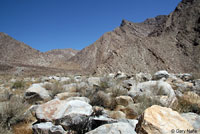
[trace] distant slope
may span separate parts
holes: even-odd
[[[43,70],[41,69],[48,70],[44,68],[53,68],[64,69],[69,70],[77,68],[73,66],[69,64],[65,62],[70,58],[73,56],[78,52],[77,50],[69,49],[61,49],[53,50],[43,53],[39,51],[34,49],[27,45],[21,42],[14,39],[8,35],[4,33],[0,32],[0,71],[10,71],[17,70],[16,68],[21,66],[23,71],[25,67],[26,68],[34,68],[34,70],[41,70],[39,71]]]
[[[106,33],[99,39],[93,44],[85,48],[79,52],[73,57],[69,61],[73,62],[80,66],[84,70],[95,73],[101,73],[114,72],[121,71],[129,73],[141,72],[154,72],[161,69],[165,69],[171,72],[195,72],[200,73],[200,5],[200,0],[183,0],[177,7],[174,12],[167,16],[159,16],[155,18],[148,19],[142,23],[134,23],[124,20],[122,22],[120,26],[111,32]]]
[[[14,39],[6,34],[1,32],[0,35],[0,61],[3,62],[13,62],[18,63],[31,64],[29,65],[36,64],[41,64],[39,63],[34,63],[34,60],[32,59],[42,59],[42,53],[36,50],[25,44]]]

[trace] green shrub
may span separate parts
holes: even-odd
[[[12,86],[12,88],[19,89],[23,89],[25,87],[25,83],[22,81],[18,81],[14,82],[14,84]]]

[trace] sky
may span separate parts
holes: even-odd
[[[3,32],[20,41],[34,48],[43,52],[55,49],[74,48],[72,49],[80,50],[89,45],[93,43],[105,33],[113,30],[120,25],[122,20],[125,19],[134,22],[141,22],[148,18],[156,17],[158,15],[167,15],[172,12],[181,0],[0,0],[0,32]]]

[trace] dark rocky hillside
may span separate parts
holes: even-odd
[[[78,52],[76,56],[73,57],[69,60],[76,63],[86,70],[96,73],[116,72],[120,70],[121,71],[129,73],[133,73],[141,71],[144,72],[154,72],[157,70],[163,69],[167,70],[171,72],[200,72],[200,32],[200,0],[183,0],[171,14],[167,16],[157,16],[157,17],[148,19],[142,23],[134,23],[124,20],[122,22],[120,26],[112,31],[106,33],[101,37],[93,44]]]

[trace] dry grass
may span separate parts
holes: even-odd
[[[27,122],[23,122],[18,124],[14,126],[13,127],[13,134],[33,134],[33,131],[30,124]]]
[[[26,115],[24,114],[28,107],[29,106],[25,103],[23,103],[23,99],[21,97],[13,96],[9,101],[5,102],[3,106],[1,107],[0,112],[0,118],[1,122],[4,127],[9,129],[14,125],[25,120],[26,119]]]

